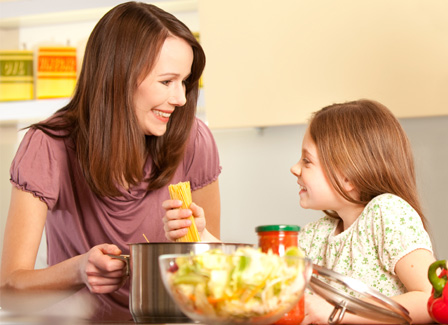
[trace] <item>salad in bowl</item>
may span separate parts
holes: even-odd
[[[232,254],[227,254],[219,249],[213,249],[197,255],[188,254],[168,255],[159,256],[159,263],[162,279],[166,289],[183,313],[194,320],[206,323],[221,324],[233,324],[237,323],[252,324],[271,324],[278,320],[296,304],[303,294],[311,275],[312,267],[311,261],[301,255],[299,250],[294,247],[289,249],[283,257],[270,252],[264,253],[258,249],[247,246],[239,248]]]

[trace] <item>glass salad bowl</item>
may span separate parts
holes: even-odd
[[[192,320],[208,324],[270,324],[274,323],[295,306],[304,293],[312,272],[312,265],[309,259],[294,254],[279,256],[270,252],[264,253],[258,249],[250,247],[243,247],[238,249],[233,253],[225,253],[219,249],[214,249],[198,254],[176,254],[160,255],[159,260],[160,273],[165,287],[169,294],[182,312]]]

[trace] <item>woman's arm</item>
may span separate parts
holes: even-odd
[[[219,239],[220,237],[220,216],[221,210],[220,199],[219,182],[218,180],[198,190],[192,192],[192,201],[202,208],[204,211],[204,216],[206,216],[206,230],[216,238]]]
[[[115,291],[123,284],[125,279],[124,262],[117,259],[112,259],[107,254],[118,254],[122,252],[114,245],[105,244],[96,246],[86,253],[71,258],[58,264],[44,269],[34,270],[34,266],[47,214],[47,205],[32,194],[18,189],[13,185],[9,212],[5,230],[3,247],[1,271],[1,286],[7,289],[28,290],[77,290],[86,285],[92,292],[103,293]]]
[[[183,203],[178,200],[167,200],[162,203],[163,208],[167,211],[163,219],[165,232],[168,239],[173,241],[186,235],[191,222],[188,217],[192,215],[195,217],[195,222],[202,241],[220,241],[213,234],[219,236],[220,228],[220,204],[219,185],[218,180],[198,190],[192,192],[192,198],[193,202],[189,209],[179,209]],[[207,214],[207,221],[204,215]],[[212,233],[207,230],[211,229]]]

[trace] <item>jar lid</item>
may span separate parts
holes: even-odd
[[[279,231],[295,231],[297,232],[301,230],[300,226],[294,225],[285,225],[281,224],[283,225],[267,225],[257,226],[255,229],[256,232]]]

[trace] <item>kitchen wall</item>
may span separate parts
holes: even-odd
[[[221,162],[223,169],[220,179],[222,203],[221,238],[227,242],[242,242],[255,244],[257,240],[254,228],[259,225],[283,223],[303,225],[321,216],[321,212],[302,209],[299,204],[298,191],[295,177],[288,170],[300,157],[301,141],[306,125],[293,125],[263,128],[230,129],[212,130],[219,148]],[[448,258],[448,237],[446,231],[448,224],[446,205],[448,198],[448,169],[446,165],[448,158],[448,116],[400,120],[411,141],[416,161],[418,183],[426,216],[430,224],[430,228],[437,254],[442,258]],[[13,126],[1,126],[0,131],[0,223],[0,233],[3,233],[9,201],[10,187],[8,169],[17,145],[17,129]],[[45,247],[42,247],[37,263],[38,267],[45,265]]]
[[[306,126],[302,125],[271,127],[263,129],[230,129],[213,131],[220,151],[223,170],[220,180],[222,199],[222,240],[232,242],[239,241],[256,243],[257,239],[254,229],[257,225],[283,223],[303,225],[321,216],[321,212],[302,209],[299,204],[298,189],[295,178],[288,169],[300,158],[301,142]],[[448,152],[448,116],[438,117],[399,119],[410,139],[416,161],[417,179],[425,214],[428,221],[434,244],[439,257],[448,258],[448,237],[445,232],[448,227],[446,203],[448,199],[448,170],[447,166]]]

